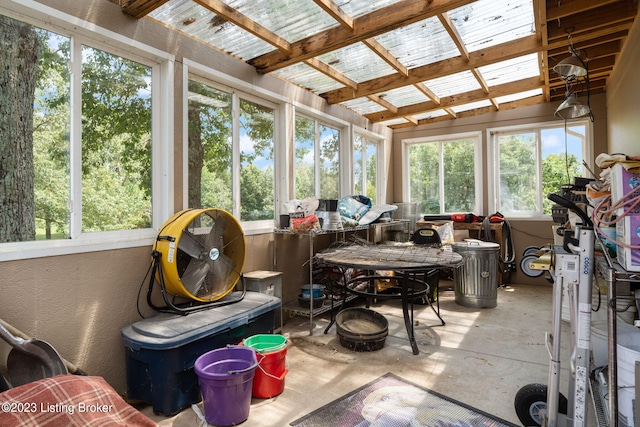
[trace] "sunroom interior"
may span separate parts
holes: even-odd
[[[281,303],[297,302],[301,285],[311,283],[309,240],[278,232],[281,216],[290,214],[291,201],[339,199],[361,194],[374,206],[416,206],[418,219],[462,213],[485,217],[498,213],[507,220],[515,267],[502,289],[523,289],[524,298],[543,298],[540,317],[551,318],[551,285],[544,275],[528,275],[517,265],[525,249],[554,243],[554,223],[548,192],[559,192],[576,177],[601,180],[600,154],[640,156],[640,86],[633,70],[640,65],[640,31],[635,0],[499,0],[267,0],[0,0],[4,44],[2,80],[41,82],[34,88],[19,84],[10,93],[2,81],[3,164],[2,235],[0,241],[1,319],[32,336],[51,342],[58,352],[90,375],[102,377],[118,393],[127,398],[128,382],[122,328],[156,313],[145,300],[153,249],[164,223],[177,212],[197,207],[227,211],[241,227],[246,249],[243,272],[274,271],[282,273]],[[294,400],[257,404],[246,425],[284,425],[372,379],[374,373],[343,381],[325,374],[314,377],[319,386],[304,383],[314,370],[302,359],[290,362],[291,383],[300,387]],[[16,155],[16,131],[32,140],[30,208],[11,195],[16,164],[4,160]],[[321,328],[308,332],[309,318],[283,311],[278,317],[280,332],[323,337]],[[553,69],[567,57],[578,58],[586,73],[566,78]],[[463,322],[477,311],[458,307],[443,293],[444,314]],[[411,376],[412,351],[403,347],[393,356],[401,373]],[[510,402],[482,409],[517,424]],[[9,114],[17,104],[30,106],[29,126]],[[148,408],[142,411],[161,425],[183,425]],[[561,108],[569,100],[587,108],[574,118]],[[5,361],[12,347],[0,342],[0,371],[8,376]],[[378,376],[385,368],[372,360],[374,353],[349,355],[364,358]],[[311,252],[324,250],[332,238],[311,240]],[[335,390],[313,404],[314,388]],[[324,348],[323,369],[337,349]],[[388,235],[373,230],[371,240],[378,244]],[[438,351],[419,343],[422,354]],[[503,294],[515,308],[514,294]],[[397,341],[405,345],[402,327]]]

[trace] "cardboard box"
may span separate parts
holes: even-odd
[[[244,274],[245,284],[248,291],[253,291],[277,297],[281,299],[282,297],[282,272],[258,270],[259,271],[248,272]]]
[[[162,313],[126,326],[120,332],[126,348],[126,362],[128,397],[132,399],[138,399],[152,404],[154,413],[171,416],[201,400],[201,393],[197,376],[193,368],[196,359],[201,355],[211,350],[224,347],[229,344],[238,344],[244,339],[254,335],[273,332],[275,320],[274,312],[281,304],[280,299],[257,292],[247,292],[246,296],[239,302],[195,312],[185,316],[177,314]]]
[[[626,195],[632,191],[631,197],[640,195],[640,173],[632,173],[626,170],[620,163],[616,163],[610,168],[611,196],[611,204],[613,205],[622,199]],[[640,206],[638,206],[630,212],[635,215],[640,215]],[[615,212],[619,216],[624,212],[625,208],[620,208]],[[637,191],[632,192],[633,188],[637,188]]]
[[[632,249],[624,247],[622,244],[640,246],[640,215],[628,215],[616,224],[616,240],[621,243],[617,245],[617,261],[625,270],[635,272],[640,272],[640,249]]]
[[[245,285],[248,291],[257,292],[276,297],[282,300],[282,272],[261,270],[249,272],[244,274],[244,279]],[[276,328],[282,328],[282,305],[279,310],[276,311],[276,318],[275,322]]]

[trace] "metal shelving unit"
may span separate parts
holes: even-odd
[[[324,235],[333,235],[336,241],[347,241],[347,234],[365,230],[367,242],[376,243],[371,241],[372,231],[375,239],[376,229],[400,226],[406,227],[407,231],[407,236],[409,234],[410,220],[406,219],[397,219],[387,222],[378,222],[367,225],[338,229],[313,231],[309,231],[304,233],[295,233],[291,230],[287,228],[283,229],[274,229],[274,234],[283,234],[303,236],[307,237],[309,242],[309,255],[308,259],[309,277],[311,283],[313,276],[314,242],[314,238]],[[340,306],[342,301],[331,301],[325,300],[320,307],[313,307],[313,299],[310,299],[310,308],[300,307],[297,301],[287,302],[283,302],[283,310],[293,315],[309,317],[310,335],[313,335],[313,318]],[[274,239],[274,257],[273,264],[275,270],[277,263],[277,239]],[[354,295],[348,295],[345,301],[351,301],[357,297]]]
[[[617,351],[617,319],[616,308],[618,298],[633,298],[629,297],[618,297],[615,285],[620,282],[640,282],[640,273],[626,271],[616,262],[610,258],[605,248],[603,252],[605,256],[596,259],[596,271],[602,275],[607,285],[607,315],[608,349],[607,386],[607,390],[599,390],[601,384],[592,378],[591,385],[591,394],[594,401],[599,426],[606,425],[607,418],[609,427],[618,427],[619,423],[618,416],[618,379],[616,374],[618,362]],[[636,384],[635,390],[636,402],[640,402],[640,384]],[[640,407],[636,407],[636,419],[640,420],[638,413]],[[608,396],[608,403],[603,401],[602,395]],[[636,367],[636,379],[640,375]],[[598,413],[599,410],[604,413]]]

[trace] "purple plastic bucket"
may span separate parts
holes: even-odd
[[[251,348],[238,346],[216,349],[202,355],[196,360],[194,367],[202,392],[204,414],[207,422],[215,426],[231,426],[239,424],[248,419],[250,409],[253,380],[255,371],[258,366],[255,350]]]

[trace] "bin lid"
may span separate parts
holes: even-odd
[[[275,309],[281,305],[280,298],[256,292],[247,292],[245,296],[241,301],[227,305],[207,309],[184,315],[168,313],[161,313],[125,326],[121,331],[121,335],[126,346],[135,350],[142,348],[160,350],[175,348],[202,338],[224,332],[249,323],[259,316]],[[232,293],[225,297],[230,299],[237,298],[237,293]]]
[[[255,271],[244,273],[244,276],[245,280],[248,279],[262,280],[281,276],[283,272],[274,271],[259,270]]]
[[[492,251],[500,248],[500,244],[492,242],[487,242],[476,240],[471,241],[456,242],[452,245],[455,252],[461,251],[465,251],[490,250]]]

